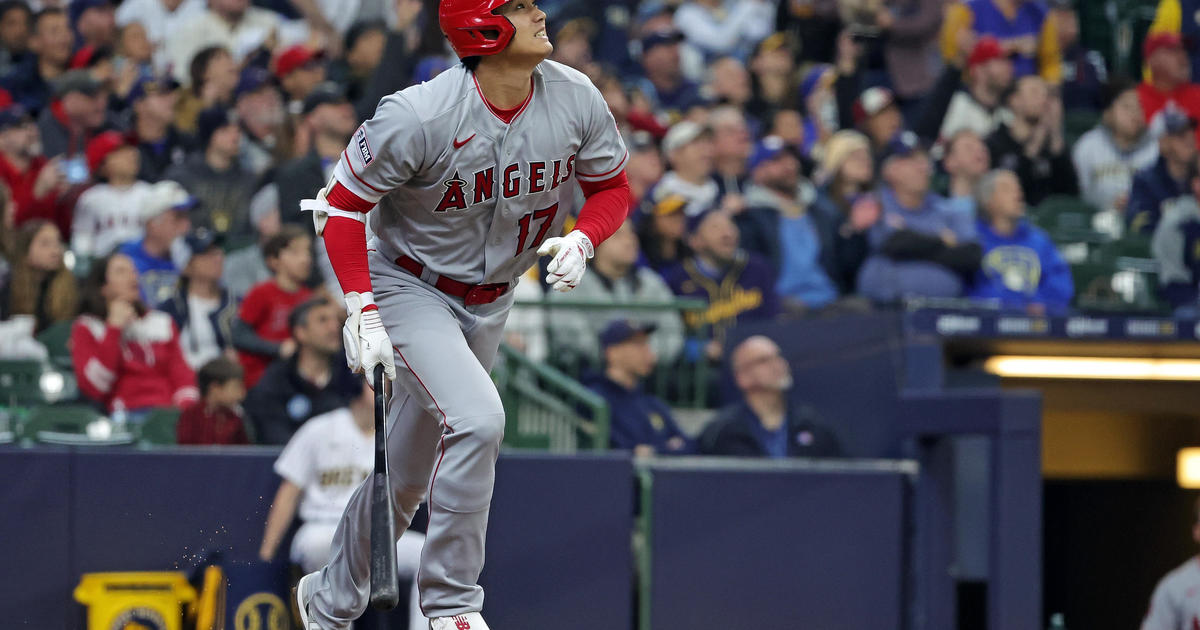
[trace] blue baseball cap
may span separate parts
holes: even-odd
[[[763,163],[777,158],[785,153],[790,151],[790,149],[784,140],[778,136],[771,135],[765,137],[756,143],[747,162],[747,172],[753,172],[753,170]]]
[[[617,319],[607,324],[600,334],[599,338],[601,346],[605,348],[627,341],[639,334],[649,334],[657,330],[657,325],[653,323],[640,323],[625,319]]]
[[[181,86],[174,78],[166,77],[158,77],[151,75],[145,75],[138,79],[131,88],[127,97],[128,103],[133,103],[146,96],[151,95],[172,92]]]
[[[1194,130],[1197,125],[1197,120],[1173,105],[1170,105],[1164,109],[1162,114],[1165,133],[1174,134]]]
[[[880,162],[882,163],[894,157],[907,157],[916,153],[925,151],[925,148],[920,139],[913,131],[901,131],[888,142],[883,149]]]
[[[677,30],[671,29],[652,32],[643,37],[641,41],[642,54],[646,53],[654,47],[660,45],[678,44],[684,40],[684,35]]]
[[[26,123],[33,122],[33,119],[29,112],[21,105],[14,102],[0,111],[0,130],[21,125]]]
[[[240,98],[242,95],[256,91],[261,88],[268,85],[274,85],[274,77],[267,69],[257,66],[252,65],[245,68],[241,73],[235,89],[235,98]]]

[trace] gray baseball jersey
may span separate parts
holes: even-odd
[[[391,258],[408,255],[444,276],[472,284],[512,282],[536,261],[536,250],[544,238],[561,235],[571,188],[565,185],[573,176],[581,181],[603,181],[621,172],[629,156],[602,95],[582,73],[554,61],[544,61],[534,70],[532,94],[509,125],[499,118],[481,95],[474,74],[459,64],[433,79],[382,99],[374,117],[359,128],[334,171],[337,181],[364,200],[379,204],[369,218],[377,247]]]
[[[1200,626],[1200,557],[1193,557],[1163,577],[1156,587],[1151,599],[1149,610],[1141,626],[1142,630],[1197,630]]]
[[[358,129],[334,171],[337,182],[366,202],[377,204],[370,214],[369,266],[376,304],[396,352],[397,384],[390,403],[388,444],[391,486],[396,499],[397,531],[405,531],[420,501],[428,497],[430,520],[418,576],[422,610],[430,619],[481,611],[484,593],[477,583],[484,559],[484,542],[498,452],[504,429],[504,408],[489,374],[513,297],[510,291],[489,304],[466,304],[405,271],[395,260],[406,255],[440,276],[470,284],[512,283],[535,262],[543,239],[561,234],[572,179],[600,182],[620,174],[629,156],[601,94],[584,75],[560,64],[544,60],[533,72],[531,95],[507,124],[483,98],[473,73],[461,65],[382,100],[374,117]],[[370,498],[369,479],[354,492],[334,536],[330,562],[306,588],[309,616],[328,629],[343,629],[366,608],[368,595]]]

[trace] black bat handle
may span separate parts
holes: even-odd
[[[375,463],[371,486],[371,507],[370,604],[378,610],[390,610],[398,604],[399,598],[396,558],[394,509],[389,477],[387,457],[387,396],[384,388],[385,382],[383,365],[375,366],[373,376],[375,411]]]

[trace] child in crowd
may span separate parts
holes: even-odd
[[[294,307],[308,298],[313,292],[303,284],[312,272],[312,240],[300,227],[290,225],[284,227],[264,245],[264,257],[273,274],[272,278],[255,286],[246,296],[234,325],[234,345],[239,351],[239,359],[245,371],[245,385],[252,388],[272,360],[289,357],[295,352],[296,342],[289,337],[288,317]]]
[[[239,364],[221,355],[201,367],[197,375],[198,386],[201,396],[200,400],[184,411],[177,424],[177,440],[179,444],[218,445],[250,444],[246,431],[241,404],[247,393],[243,382],[244,372]]]

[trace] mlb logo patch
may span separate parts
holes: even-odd
[[[360,155],[364,166],[369,165],[373,160],[373,155],[368,142],[365,132],[365,126],[360,126],[356,132],[355,137]]]

